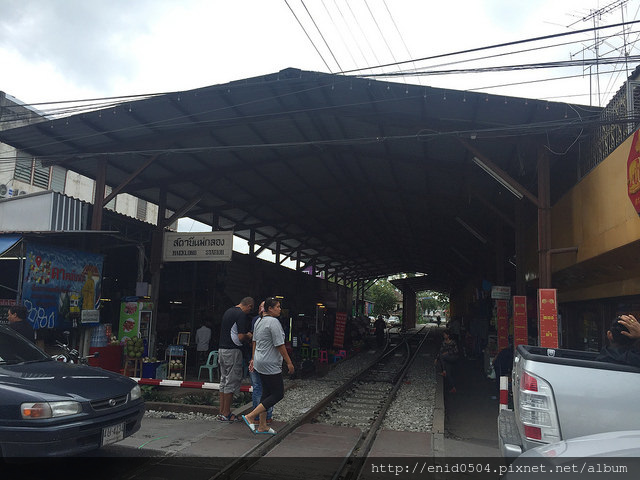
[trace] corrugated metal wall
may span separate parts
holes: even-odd
[[[88,204],[79,200],[53,192],[51,208],[51,225],[50,229],[53,231],[67,231],[88,230]]]

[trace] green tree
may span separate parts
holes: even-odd
[[[379,280],[365,293],[365,297],[374,304],[373,311],[374,315],[387,315],[394,310],[397,303],[396,296],[397,290],[389,281],[382,279],[384,280]]]
[[[447,294],[439,292],[433,291],[425,291],[418,294],[417,298],[419,311],[422,315],[426,310],[429,311],[440,310],[447,311],[449,308],[449,298]]]

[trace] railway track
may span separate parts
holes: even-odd
[[[424,328],[409,336],[400,333],[389,335],[387,347],[382,355],[366,368],[324,398],[302,416],[279,430],[277,435],[269,438],[242,456],[228,464],[211,479],[216,480],[232,480],[240,478],[292,478],[346,480],[357,479],[380,428],[385,415],[402,383],[407,370],[418,354],[429,333],[429,329]],[[336,435],[330,450],[314,450],[313,438]],[[322,458],[322,462],[312,462],[314,469],[309,468],[311,458]]]

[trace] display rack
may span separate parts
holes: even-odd
[[[167,363],[167,379],[171,379],[171,374],[179,374],[180,376],[179,380],[186,380],[187,356],[187,351],[183,345],[170,345],[165,352],[165,359]],[[183,363],[177,368],[171,364],[172,360],[179,360]]]

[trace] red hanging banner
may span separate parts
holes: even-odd
[[[558,327],[557,304],[557,293],[556,289],[538,289],[539,335],[539,346],[547,348],[558,348]]]
[[[496,300],[497,325],[498,343],[498,352],[505,348],[509,347],[508,335],[509,337],[509,331],[508,310],[507,308],[508,304],[507,300]]]
[[[527,312],[527,296],[513,296],[513,312],[514,326],[513,330],[514,340],[514,349],[519,345],[528,345]]]

